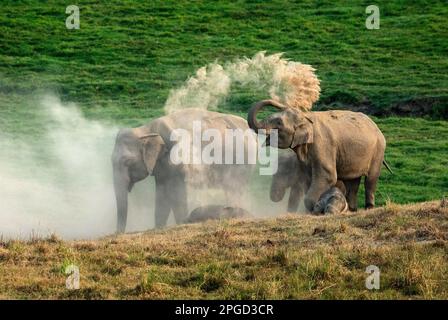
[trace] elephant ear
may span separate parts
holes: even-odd
[[[295,147],[307,144],[309,144],[313,143],[313,122],[310,118],[306,117],[303,117],[307,120],[303,120],[297,127],[296,125],[293,138],[291,145],[291,148],[295,148]]]
[[[159,157],[166,152],[166,148],[165,143],[161,136],[156,133],[151,133],[146,135],[139,137],[141,140],[143,145],[142,152],[143,160],[145,164],[146,168],[151,175]]]

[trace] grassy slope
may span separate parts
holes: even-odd
[[[381,14],[381,30],[366,30],[365,25],[365,2],[325,1],[253,1],[100,1],[86,0],[81,2],[81,30],[69,30],[65,28],[65,4],[58,1],[22,1],[4,0],[0,16],[0,85],[1,105],[5,104],[5,97],[20,96],[36,89],[53,89],[65,99],[79,102],[86,106],[100,105],[104,107],[141,108],[152,114],[162,107],[170,88],[181,82],[198,67],[218,59],[222,61],[245,55],[252,56],[256,51],[286,52],[286,57],[314,65],[322,82],[322,103],[339,103],[370,104],[383,109],[398,101],[427,97],[446,101],[437,107],[445,109],[448,93],[448,41],[446,35],[446,19],[448,8],[443,1],[377,1]],[[257,97],[241,92],[232,97],[224,107],[234,110],[245,110]]]
[[[211,222],[90,241],[64,242],[54,238],[26,242],[12,241],[0,243],[0,298],[79,298],[83,299],[126,298],[242,298],[246,299],[337,298],[350,299],[407,298],[448,298],[448,208],[440,206],[440,202],[403,206],[391,205],[371,211],[325,217],[291,215],[267,220],[231,221]],[[81,290],[70,291],[65,289],[65,276],[62,271],[72,262],[80,267]],[[366,268],[369,264],[378,266],[381,273],[380,291],[370,291],[365,288]]]
[[[448,163],[447,153],[448,147],[448,126],[446,121],[429,121],[421,119],[399,118],[393,118],[375,119],[379,126],[384,133],[388,143],[386,154],[386,159],[393,167],[394,175],[390,175],[384,167],[380,180],[377,193],[378,203],[383,204],[389,200],[400,203],[416,202],[440,198],[448,193],[448,177],[447,173]]]

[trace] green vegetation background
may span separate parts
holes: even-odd
[[[178,86],[199,67],[216,60],[224,61],[243,56],[251,56],[261,50],[284,52],[287,58],[314,65],[322,82],[322,95],[318,108],[335,108],[364,106],[371,110],[386,110],[398,104],[429,104],[428,118],[376,118],[388,141],[386,158],[395,170],[395,175],[383,174],[378,193],[380,204],[389,199],[396,202],[422,201],[441,197],[448,189],[447,151],[448,143],[447,121],[429,119],[446,116],[448,100],[448,39],[447,26],[448,8],[445,1],[376,1],[381,11],[381,30],[365,29],[366,6],[370,4],[363,1],[149,1],[77,1],[81,14],[81,29],[66,30],[65,1],[2,0],[0,13],[0,128],[3,132],[20,135],[37,133],[41,125],[32,102],[37,93],[51,91],[66,101],[76,102],[90,118],[112,121],[121,125],[136,126],[162,114],[162,107],[170,89]],[[250,104],[262,97],[257,93],[236,90],[220,107],[221,111],[244,114]]]

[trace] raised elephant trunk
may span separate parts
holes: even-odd
[[[126,228],[128,205],[128,191],[130,183],[130,180],[127,173],[123,172],[116,168],[114,168],[114,187],[116,199],[117,211],[117,233],[124,233]]]
[[[249,110],[249,111],[247,120],[250,128],[254,130],[257,134],[259,129],[264,129],[264,126],[259,123],[256,118],[257,114],[263,107],[268,106],[270,105],[282,110],[286,108],[287,107],[278,102],[273,100],[263,100],[258,102]]]

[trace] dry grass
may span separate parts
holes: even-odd
[[[1,241],[0,246],[0,298],[61,299],[166,299],[174,298],[273,299],[369,299],[448,298],[448,209],[438,201],[404,206],[390,204],[374,210],[328,217],[317,217],[301,215],[286,215],[275,219],[259,220],[210,222],[140,233],[109,237],[95,241],[82,241],[64,242],[54,236],[47,239],[33,239],[27,242],[17,241]],[[66,290],[64,268],[71,263],[79,265],[81,277],[80,290]],[[369,265],[377,265],[381,271],[381,289],[372,291],[365,288],[365,268]]]

